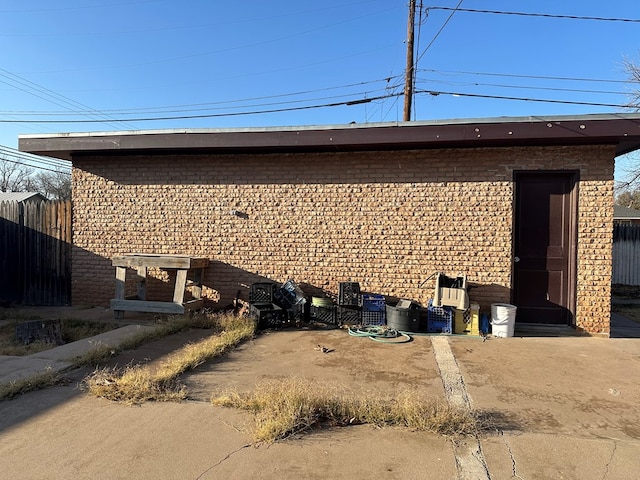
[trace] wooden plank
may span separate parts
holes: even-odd
[[[204,268],[194,270],[194,275],[192,291],[192,294],[195,299],[200,299],[202,296],[202,283],[204,275]]]
[[[183,305],[170,302],[148,301],[117,299],[111,299],[111,309],[115,311],[125,311],[148,312],[156,313],[179,314],[184,313],[185,309]]]
[[[185,302],[183,305],[185,311],[190,310],[196,310],[202,308],[204,304],[204,300],[202,299],[195,299]]]
[[[126,268],[122,267],[116,267],[116,278],[115,299],[123,299],[125,291],[126,273]]]
[[[133,268],[141,266],[171,269],[205,268],[209,262],[208,258],[196,257],[192,257],[184,255],[144,254],[130,254],[128,255],[114,256],[112,259],[112,266],[118,266],[129,267]]]
[[[137,298],[140,300],[146,300],[146,287],[147,267],[137,267],[137,274],[139,278],[137,285]]]
[[[173,301],[175,303],[182,304],[184,300],[184,297],[187,279],[187,275],[188,271],[185,269],[181,269],[176,271],[176,276],[174,292]]]

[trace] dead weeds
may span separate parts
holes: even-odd
[[[198,342],[186,345],[172,355],[156,369],[149,366],[131,365],[122,369],[98,369],[84,379],[81,385],[85,390],[96,396],[130,404],[139,404],[149,400],[160,401],[179,401],[186,398],[186,390],[179,382],[179,376],[187,371],[192,370],[207,361],[220,356],[255,334],[255,324],[253,320],[229,314],[200,314],[196,317],[191,317],[191,322],[206,323],[214,327],[213,335]]]
[[[375,394],[355,394],[331,385],[324,385],[298,378],[288,378],[260,383],[252,393],[227,392],[215,395],[210,402],[218,406],[239,408],[254,413],[255,424],[252,434],[256,442],[274,442],[311,429],[322,424],[342,426],[354,424],[371,424],[379,427],[398,426],[418,431],[425,431],[450,436],[470,435],[477,431],[476,421],[471,412],[453,407],[442,401],[427,397],[416,390],[408,390],[386,398]]]

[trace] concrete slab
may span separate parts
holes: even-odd
[[[456,450],[473,446],[474,438],[454,444],[439,436],[400,429],[375,429],[364,425],[316,430],[298,438],[271,445],[250,445],[250,415],[208,404],[211,392],[232,388],[249,391],[259,380],[297,375],[319,382],[336,382],[351,390],[384,396],[405,388],[419,388],[440,399],[445,394],[430,337],[417,336],[411,344],[381,345],[367,339],[350,337],[342,330],[318,331],[293,330],[265,334],[183,377],[191,400],[178,404],[148,404],[132,408],[87,396],[74,386],[86,372],[69,371],[70,384],[23,395],[14,400],[0,402],[0,456],[6,478],[233,478],[281,479],[286,478],[469,478],[456,457]],[[546,337],[481,340],[454,336],[447,338],[473,408],[488,414],[487,429],[478,437],[490,478],[562,479],[632,479],[640,469],[640,411],[636,405],[640,394],[640,341],[633,338]],[[161,361],[174,349],[207,333],[196,331],[155,342],[112,359],[118,363]],[[318,344],[332,350],[328,354],[317,349]],[[40,361],[58,361],[50,357]],[[0,366],[8,359],[0,357]]]
[[[583,337],[561,338],[514,338],[489,339],[483,343],[472,343],[459,338],[452,338],[452,348],[459,364],[474,408],[498,414],[502,430],[509,430],[600,438],[640,439],[640,411],[637,407],[637,400],[640,396],[640,342],[633,339],[612,339]]]
[[[550,434],[520,433],[503,433],[505,434],[483,439],[482,444],[492,478],[524,478],[528,480],[556,478],[567,480],[626,480],[635,476],[640,469],[640,458],[637,454],[638,443],[612,439],[580,438],[569,436]]]
[[[0,356],[0,384],[27,378],[48,371],[60,372],[72,366],[73,359],[83,355],[92,349],[100,346],[115,347],[135,335],[152,331],[156,327],[144,325],[129,325],[92,337],[26,356],[15,357],[5,356]]]

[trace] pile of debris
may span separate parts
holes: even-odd
[[[384,327],[400,332],[416,333],[482,335],[479,306],[469,302],[467,281],[465,276],[453,278],[438,273],[435,294],[426,307],[415,301],[406,299],[388,302],[384,295],[362,292],[358,282],[340,282],[338,298],[311,296],[307,296],[292,279],[281,285],[274,282],[265,282],[255,283],[250,286],[249,299],[249,314],[257,320],[259,329],[276,328],[305,324],[319,324],[343,327],[355,326],[367,328],[372,327]]]

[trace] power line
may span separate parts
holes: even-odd
[[[238,112],[217,113],[197,115],[165,116],[161,117],[145,117],[130,119],[132,121],[141,122],[196,119],[228,117],[277,113],[343,106],[353,106],[401,96],[403,94],[394,92],[383,95],[346,101],[304,106],[258,110]],[[632,108],[629,104],[624,104],[548,99],[528,97],[521,97],[494,95],[432,90],[418,90],[414,93],[428,94],[433,96],[446,95],[492,99],[550,103],[569,105],[577,105],[619,108]],[[28,120],[8,120],[0,119],[0,123],[38,123],[57,124],[66,123],[75,124],[98,123],[102,120],[85,119],[77,120],[56,120],[44,119],[36,121]]]
[[[115,3],[110,4],[94,5],[81,5],[70,7],[55,7],[40,9],[9,10],[4,10],[0,11],[0,13],[31,13],[42,12],[86,9],[109,8],[115,7],[149,3],[157,3],[163,0],[138,0],[140,1],[135,1]]]
[[[461,97],[470,97],[519,101],[535,102],[550,103],[570,105],[578,105],[604,107],[621,108],[634,108],[626,104],[617,104],[593,102],[572,101],[566,100],[544,99],[537,98],[517,97],[468,93],[460,92],[439,91],[431,90],[422,90],[415,93],[426,93],[433,96],[446,95]]]
[[[400,93],[392,93],[369,98],[359,99],[346,101],[304,106],[262,110],[241,112],[233,112],[213,114],[192,115],[178,116],[154,117],[136,118],[125,120],[113,120],[116,121],[131,121],[140,122],[155,121],[178,120],[196,119],[226,117],[287,112],[342,106],[349,106],[372,102],[401,95]],[[44,119],[35,121],[33,120],[12,120],[0,119],[0,123],[42,123],[53,124],[72,123],[76,124],[97,123],[103,123],[102,120],[87,119],[79,120],[52,120]]]
[[[46,156],[31,154],[0,145],[0,155],[8,155],[14,158],[16,158],[26,161],[24,162],[41,163],[51,167],[62,168],[66,169],[70,167],[71,162],[69,161]]]
[[[528,85],[511,85],[505,84],[483,83],[476,82],[472,83],[466,82],[449,82],[441,80],[422,78],[418,77],[417,80],[427,83],[437,83],[450,85],[471,86],[483,86],[503,88],[536,90],[553,91],[576,93],[588,93],[614,95],[627,95],[628,93],[616,91],[607,91],[583,89],[575,89],[555,87],[532,86]]]
[[[389,87],[379,88],[366,92],[348,93],[326,97],[306,98],[275,103],[260,103],[248,104],[244,102],[292,97],[325,91],[342,89],[382,82],[388,83],[393,79],[402,77],[402,75],[396,75],[382,79],[360,82],[339,86],[310,90],[241,99],[228,100],[224,101],[151,107],[141,107],[125,109],[101,110],[51,111],[0,111],[0,115],[40,116],[49,115],[83,115],[96,112],[113,115],[119,114],[124,115],[147,112],[162,113],[193,111],[227,108],[243,108],[296,103],[334,99],[349,96],[370,94],[374,91],[387,91]],[[230,107],[229,104],[243,104],[236,107]]]
[[[430,42],[416,60],[416,65],[429,49],[444,29],[454,15],[456,11],[459,11],[459,8],[463,1],[464,0],[460,0],[456,7],[451,9],[452,11],[448,17],[435,35]],[[427,11],[429,8],[433,8],[428,6]]]
[[[473,9],[433,6],[435,7],[427,7],[427,10],[435,10],[454,11],[473,13],[495,14],[520,16],[549,18],[564,19],[581,20],[598,21],[619,22],[640,23],[640,19],[615,18],[607,17],[596,17],[588,16],[568,15],[535,13],[489,10]]]
[[[591,82],[627,84],[640,83],[640,80],[623,80],[603,79],[599,79],[575,77],[542,76],[538,75],[531,75],[484,72],[460,71],[446,70],[424,69],[419,69],[419,71],[435,73],[452,74],[458,75],[462,74],[467,75],[478,75],[503,77],[536,79],[550,80],[571,81]]]
[[[0,80],[0,82],[41,99],[68,109],[70,105],[76,108],[79,106],[85,108],[90,109],[90,107],[38,84],[6,70],[0,68],[0,76],[8,80]],[[92,109],[92,112],[89,114],[95,117],[103,117],[100,123],[108,124],[112,122],[121,123],[109,118]],[[124,124],[126,128],[135,128],[135,126]],[[9,81],[14,83],[7,83]]]
[[[40,166],[32,165],[23,161],[23,162],[16,160],[12,160],[8,158],[1,158],[0,161],[6,162],[14,164],[33,168],[54,173],[62,174],[70,176],[71,173],[60,169],[56,169]]]

